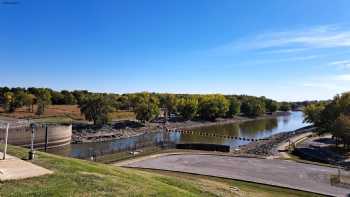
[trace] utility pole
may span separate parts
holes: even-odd
[[[3,154],[3,160],[7,159],[6,158],[7,149],[8,139],[9,125],[9,124],[8,122],[6,126],[5,137],[5,142]]]

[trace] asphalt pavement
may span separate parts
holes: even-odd
[[[213,176],[242,180],[271,185],[284,187],[301,190],[327,195],[336,196],[350,196],[350,190],[345,188],[337,187],[330,184],[330,177],[333,175],[337,175],[338,169],[329,167],[300,163],[292,161],[275,159],[271,160],[267,159],[248,158],[201,154],[182,154],[176,155],[161,155],[158,157],[150,157],[143,160],[136,160],[124,164],[125,167],[129,167],[153,169],[165,170],[190,173]],[[349,172],[342,171],[342,174],[350,175]]]

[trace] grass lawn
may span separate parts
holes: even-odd
[[[132,169],[121,168],[110,165],[63,157],[46,153],[38,152],[37,159],[32,162],[55,172],[53,174],[24,180],[0,182],[0,196],[259,196],[263,197],[268,196],[316,196],[310,193],[244,182],[225,179],[213,178],[177,173],[148,171],[144,171]],[[26,157],[27,153],[27,149],[11,146],[9,148],[9,154],[22,158]],[[234,187],[239,188],[239,191],[234,191]]]
[[[46,117],[40,118],[31,119],[37,123],[46,123],[63,124],[71,124],[73,120],[71,118],[64,116],[54,116],[50,117]]]
[[[108,164],[112,163],[116,163],[116,162],[130,159],[134,159],[140,157],[157,154],[164,153],[180,152],[176,149],[163,149],[159,147],[151,146],[153,147],[146,147],[135,151],[139,151],[140,152],[136,155],[129,154],[131,153],[126,151],[125,151],[117,153],[108,154],[100,156],[99,155],[96,159],[97,162],[102,163]],[[184,150],[181,152],[188,152],[192,150],[190,150]]]

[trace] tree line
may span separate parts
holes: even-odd
[[[327,101],[315,102],[310,104],[305,107],[304,112],[305,118],[304,122],[312,123],[317,129],[320,134],[327,133],[331,133],[336,140],[337,144],[342,144],[349,149],[350,145],[350,92],[347,92],[340,95],[336,95],[333,100]]]
[[[33,105],[38,105],[36,114],[41,115],[49,104],[64,105],[73,105],[77,104],[87,120],[92,121],[96,124],[102,124],[108,122],[110,113],[117,110],[123,110],[134,111],[137,119],[143,122],[151,121],[157,118],[162,110],[169,117],[173,115],[179,117],[183,120],[193,120],[197,119],[214,121],[217,118],[221,118],[232,117],[238,115],[253,117],[259,116],[268,112],[284,111],[288,111],[293,107],[293,103],[283,102],[278,102],[274,100],[263,97],[257,97],[245,95],[231,95],[211,94],[207,95],[191,94],[167,94],[143,92],[139,93],[122,94],[122,95],[110,93],[94,93],[84,90],[66,91],[68,90],[56,91],[46,88],[14,88],[0,87],[0,103],[6,112],[13,112],[20,107],[26,106],[28,111],[33,112]]]

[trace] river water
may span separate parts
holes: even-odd
[[[170,142],[174,144],[179,143],[207,143],[229,145],[233,148],[242,145],[249,143],[249,141],[220,137],[205,136],[196,134],[185,134],[177,132],[172,132],[168,133],[164,132],[153,132],[130,138],[114,140],[105,142],[101,142],[80,144],[72,144],[58,148],[50,149],[49,152],[61,155],[80,158],[85,158],[89,157],[93,154],[101,155],[106,154],[134,149],[140,147],[144,147],[164,144],[164,142]],[[280,116],[273,118],[262,119],[230,124],[211,126],[192,129],[195,133],[214,133],[220,136],[231,136],[252,139],[258,139],[270,137],[272,135],[279,133],[291,131],[307,126],[307,123],[303,122],[303,112],[292,112],[288,115]]]

